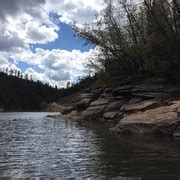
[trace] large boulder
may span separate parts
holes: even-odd
[[[175,100],[173,101],[169,101],[168,105],[172,107],[173,108],[178,108],[176,109],[180,110],[180,100]]]
[[[115,96],[129,96],[131,94],[131,90],[132,90],[134,86],[130,85],[126,85],[118,87],[114,89],[113,88],[112,94]]]
[[[82,118],[79,113],[79,112],[75,110],[70,113],[66,115],[64,115],[60,118],[67,120],[69,120],[77,122],[82,120]]]
[[[142,99],[138,98],[133,98],[129,100],[128,104],[132,104],[142,102],[140,101],[144,101]]]
[[[86,99],[92,99],[96,97],[97,96],[91,93],[81,93],[79,96],[79,100]]]
[[[120,109],[123,105],[127,103],[127,101],[125,100],[119,100],[109,103],[105,109],[105,112],[116,111]]]
[[[177,107],[169,106],[165,106],[167,107],[161,107],[154,109],[148,110],[144,112],[141,112],[122,118],[116,126],[116,127],[111,129],[111,132],[116,132],[124,135],[135,134],[140,136],[147,135],[166,135],[170,136],[177,135],[177,137],[180,133],[178,127],[179,129],[180,123],[180,119],[177,112]]]
[[[102,87],[98,87],[91,90],[92,95],[93,94],[96,94],[97,95],[101,94],[103,90]]]
[[[92,100],[90,98],[86,98],[84,99],[83,99],[75,104],[75,109],[79,111],[81,111],[87,108],[87,106],[88,108]]]
[[[112,91],[112,89],[110,88],[106,88],[104,91],[104,93],[110,94]]]
[[[104,110],[106,106],[105,105],[101,105],[99,106],[95,106],[87,108],[85,111],[81,111],[83,112],[79,115],[85,120],[87,119],[90,120],[97,120],[97,118],[101,117],[103,114]]]
[[[108,99],[102,98],[100,98],[90,104],[90,106],[98,106],[108,104],[110,100]]]
[[[74,106],[69,106],[65,108],[62,112],[62,114],[66,115],[67,114],[71,113],[74,109]]]
[[[60,105],[55,102],[48,104],[46,108],[44,109],[43,110],[43,111],[52,112],[63,112],[65,108],[65,107]]]
[[[113,120],[117,118],[118,116],[119,111],[118,113],[118,111],[114,111],[112,112],[108,112],[103,115],[103,118],[106,120]]]
[[[91,88],[88,88],[83,91],[86,93],[91,93]]]
[[[127,104],[123,106],[122,106],[120,110],[124,112],[135,113],[139,111],[144,111],[150,109],[156,108],[162,105],[162,103],[160,101],[156,100],[146,100],[138,103],[128,104]]]

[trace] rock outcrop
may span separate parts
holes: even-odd
[[[92,121],[111,122],[117,125],[110,131],[122,134],[134,134],[142,136],[146,135],[155,134],[160,134],[172,136],[180,136],[180,118],[179,120],[180,112],[180,88],[170,85],[165,84],[165,82],[161,80],[152,81],[147,83],[147,82],[136,82],[130,84],[128,80],[127,80],[120,84],[123,84],[120,86],[103,88],[99,87],[95,89],[91,88],[87,89],[82,93],[78,94],[78,98],[75,103],[70,105],[63,109],[62,114],[58,118],[69,119],[75,121]]]
[[[84,119],[91,120],[95,120],[99,118],[103,115],[103,112],[105,108],[105,105],[99,105],[97,106],[92,106],[88,108],[82,112],[81,112],[80,116],[84,118]]]
[[[123,106],[122,106],[120,110],[125,112],[134,113],[135,113],[139,111],[143,111],[154,108],[161,106],[162,104],[160,101],[156,100],[146,100],[142,101],[138,103],[130,103],[126,104]]]
[[[49,104],[46,106],[47,107],[43,109],[43,111],[52,112],[63,112],[65,108],[65,107],[60,105],[55,102]]]

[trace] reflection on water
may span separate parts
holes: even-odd
[[[180,179],[180,141],[176,141],[171,139],[155,139],[157,140],[147,139],[143,140],[130,138],[121,138],[110,135],[107,132],[107,128],[101,124],[92,124],[91,127],[85,125],[81,126],[74,123],[51,119],[46,117],[47,113],[0,113],[0,177],[14,177],[18,178],[39,177],[57,177],[72,178],[76,177],[89,178],[107,178],[125,180],[152,180],[161,179],[165,180]]]

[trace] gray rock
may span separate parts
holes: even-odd
[[[96,97],[97,96],[91,93],[81,93],[79,98],[81,99],[79,100],[85,99],[89,99],[87,98],[92,99]]]
[[[43,111],[52,112],[61,112],[62,113],[64,111],[65,107],[60,105],[55,102],[48,104],[46,108],[44,109],[43,110]]]
[[[74,115],[72,116],[67,118],[67,119],[75,122],[79,122],[85,120],[84,118],[78,115]]]
[[[88,88],[83,91],[86,93],[91,93],[91,88]]]
[[[102,93],[102,88],[100,87],[101,88],[96,88],[91,90],[92,95],[93,94],[97,94],[95,95],[100,94]]]
[[[103,95],[102,93],[100,97],[103,98],[111,98],[109,99],[113,98],[112,95],[113,94],[108,93],[103,93]]]
[[[150,135],[166,135],[170,136],[175,135],[173,136],[178,136],[180,130],[176,128],[180,125],[180,120],[177,114],[177,109],[171,106],[166,106],[168,107],[161,107],[154,109],[148,110],[144,112],[141,112],[122,118],[116,126],[116,127],[111,129],[111,132],[119,133],[123,135],[126,135],[135,134],[139,136]]]
[[[131,91],[132,90],[134,86],[130,85],[123,85],[125,86],[121,86],[114,89],[113,90],[112,94],[115,96],[125,96],[130,95]]]
[[[116,111],[120,109],[123,105],[127,103],[127,101],[125,100],[117,100],[119,101],[115,101],[108,104],[105,110],[105,112],[114,111]]]
[[[104,93],[110,94],[112,91],[112,89],[110,88],[106,88],[104,91]]]
[[[139,92],[137,93],[144,92],[162,92],[164,90],[165,86],[160,84],[159,85],[157,84],[139,84],[141,85],[137,85],[132,89],[132,93],[136,93]]]
[[[174,86],[171,85],[167,86],[169,85],[159,84],[154,84],[156,83],[152,84],[151,83],[149,84],[143,84],[137,85],[132,89],[132,93],[148,92],[154,93],[153,92],[159,93],[157,92],[164,93],[172,93],[179,92],[180,90],[180,89]]]
[[[132,96],[144,99],[160,99],[164,100],[170,98],[170,94],[166,93],[156,92],[149,92],[145,93],[132,93]]]
[[[113,112],[108,112],[103,115],[104,120],[105,119],[109,119],[113,120],[113,119],[117,118],[118,112],[119,111],[115,111]]]
[[[68,115],[68,117],[70,117],[74,116],[78,114],[78,111],[76,110],[71,111]]]
[[[100,105],[102,106],[95,106],[87,108],[87,109],[80,114],[81,117],[85,120],[85,119],[92,120],[97,120],[97,118],[101,117],[103,114],[105,107],[105,105]]]
[[[162,105],[163,104],[159,101],[155,100],[147,100],[137,103],[131,104],[127,104],[123,106],[122,106],[120,110],[126,112],[134,113],[140,111],[144,111],[150,109],[156,108]]]
[[[74,106],[68,106],[70,107],[66,107],[62,112],[62,114],[65,114],[63,115],[71,113],[74,109]]]
[[[122,100],[127,99],[125,97],[121,96],[116,96],[115,99],[118,100]]]
[[[83,99],[79,102],[75,104],[75,109],[79,111],[86,109],[88,107],[89,107],[90,104],[92,100],[90,98],[87,98]]]
[[[180,138],[180,125],[176,127],[173,133],[173,136],[177,138]]]
[[[110,100],[108,99],[103,98],[99,98],[99,99],[91,103],[90,106],[98,106],[108,104]]]
[[[139,98],[133,98],[135,99],[131,99],[128,103],[128,104],[132,104],[141,102],[143,100]]]

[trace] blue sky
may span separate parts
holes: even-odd
[[[85,23],[93,23],[96,12],[97,14],[101,9],[103,0],[93,0],[89,1],[79,0],[34,0],[0,0],[0,7],[0,67],[7,67],[20,70],[24,73],[32,75],[34,80],[40,80],[44,82],[47,82],[53,86],[57,85],[57,86],[62,87],[66,86],[67,82],[74,82],[80,77],[88,75],[90,71],[86,68],[89,58],[93,57],[97,50],[91,45],[84,46],[84,41],[74,36],[74,32],[71,26],[72,21],[76,21],[79,26]]]
[[[33,53],[35,53],[35,49],[38,48],[40,48],[46,50],[60,49],[64,50],[71,51],[75,49],[79,50],[82,52],[86,52],[93,48],[93,45],[85,45],[83,40],[80,38],[74,36],[74,31],[71,25],[64,23],[59,21],[58,25],[60,28],[60,30],[56,32],[58,33],[58,37],[55,41],[45,44],[30,44],[30,47]],[[25,62],[20,60],[17,65],[17,67],[21,69],[24,73],[28,68],[32,68],[36,71],[40,73],[44,72],[43,71],[40,67],[39,69],[36,65],[31,65]],[[54,17],[53,15],[52,19],[57,21],[57,17]]]
[[[37,48],[50,49],[48,50],[57,49],[62,49],[66,50],[71,51],[74,49],[78,49],[82,51],[82,52],[89,51],[89,50],[94,47],[91,45],[84,45],[84,41],[83,40],[79,38],[74,36],[74,32],[73,28],[69,25],[65,23],[59,22],[58,24],[60,28],[61,29],[57,32],[58,34],[58,39],[57,39],[54,41],[47,44],[39,44],[31,45],[32,51],[33,51]]]

